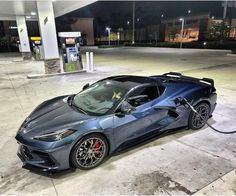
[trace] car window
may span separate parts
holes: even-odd
[[[157,98],[159,95],[158,91],[156,86],[152,85],[152,86],[141,87],[137,89],[136,89],[132,92],[130,94],[127,99],[127,102],[132,105],[132,106],[137,107],[144,104],[149,102]]]
[[[73,104],[80,109],[91,115],[100,115],[104,114],[110,110],[111,109],[120,101],[127,92],[127,90],[118,85],[115,84],[109,81],[102,81],[94,84],[89,87],[85,90],[76,95],[73,100]]]
[[[165,89],[165,87],[163,86],[158,86],[159,92],[159,96],[160,96],[164,93]]]

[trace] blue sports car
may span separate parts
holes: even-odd
[[[128,147],[136,143],[178,128],[187,127],[194,130],[202,128],[215,109],[217,96],[213,80],[208,78],[199,79],[181,75],[180,73],[171,72],[161,75],[147,77],[122,75],[110,77],[101,80],[91,85],[88,84],[84,86],[82,91],[77,94],[61,96],[46,101],[42,103],[28,116],[20,127],[17,133],[16,138],[19,144],[18,155],[23,163],[23,167],[27,169],[38,169],[44,171],[64,170],[73,167],[85,170],[94,168],[100,164],[110,155],[114,152]],[[193,112],[187,107],[180,103],[180,98],[185,98],[191,103],[202,117],[201,118]]]

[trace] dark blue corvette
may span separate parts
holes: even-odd
[[[22,124],[16,136],[19,145],[18,155],[23,162],[26,169],[39,169],[43,171],[64,170],[73,166],[82,169],[90,169],[95,167],[102,163],[107,156],[116,151],[126,148],[131,144],[177,128],[186,127],[193,129],[199,129],[203,127],[206,121],[212,114],[215,108],[217,95],[214,86],[214,80],[206,78],[200,79],[184,76],[179,73],[171,72],[163,75],[147,77],[137,76],[116,76],[103,79],[91,85],[85,85],[82,91],[78,94],[62,96],[51,99],[44,102],[37,107]],[[185,107],[179,103],[179,97],[186,98],[194,107],[201,114],[202,118],[194,114],[189,108]]]

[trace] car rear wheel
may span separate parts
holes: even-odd
[[[189,123],[188,121],[189,127],[190,128],[194,130],[200,129],[205,125],[207,120],[208,120],[210,112],[210,108],[208,104],[206,103],[200,103],[194,107],[196,110],[201,116],[201,117],[192,111],[191,112],[189,118]]]
[[[84,170],[86,170],[94,168],[101,164],[107,156],[108,152],[108,144],[106,138],[99,134],[92,134],[82,138],[72,149],[70,159],[73,165],[78,168]]]

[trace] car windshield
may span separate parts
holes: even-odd
[[[104,80],[106,81],[101,81],[93,84],[86,89],[74,96],[73,103],[73,105],[85,113],[93,115],[102,115],[109,111],[111,109],[123,98],[127,91],[127,89],[126,89],[120,85],[110,81],[108,80]]]

